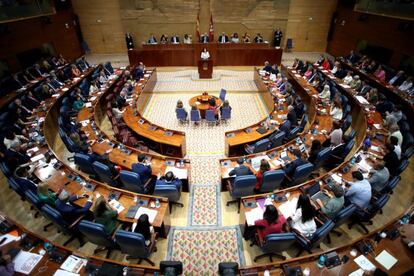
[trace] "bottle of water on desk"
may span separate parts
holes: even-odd
[[[157,198],[155,202],[155,207],[158,208],[160,207],[160,202],[158,198]]]
[[[323,268],[325,265],[325,259],[326,261],[325,255],[321,255],[318,260],[317,265],[319,268]]]

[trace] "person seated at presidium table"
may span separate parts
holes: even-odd
[[[172,44],[179,44],[180,42],[179,36],[175,34],[171,37],[171,40],[170,40]]]
[[[164,34],[162,34],[160,38],[160,44],[167,44],[168,42],[168,37]]]
[[[254,39],[255,43],[264,43],[264,40],[260,33],[257,33],[256,37]]]
[[[186,44],[191,44],[192,42],[192,36],[187,34],[184,35],[183,43]]]
[[[251,43],[251,39],[249,34],[246,32],[243,36],[242,38],[244,43]]]
[[[202,60],[206,60],[210,59],[210,55],[207,49],[205,48],[204,47],[201,53],[200,57]]]
[[[240,41],[238,34],[238,32],[237,34],[236,32],[232,34],[231,41],[233,43],[239,43]]]
[[[229,37],[224,33],[226,32],[221,32],[223,33],[219,36],[218,41],[220,43],[228,43],[229,41]]]
[[[208,43],[209,41],[209,37],[207,33],[204,33],[204,34],[200,36],[200,43]]]
[[[157,44],[157,41],[154,35],[151,33],[149,38],[147,42],[149,44]]]

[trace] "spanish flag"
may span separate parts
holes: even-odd
[[[209,35],[209,41],[212,42],[214,41],[214,31],[213,20],[212,15],[211,13],[210,20]]]
[[[200,26],[199,15],[199,11],[197,15],[196,28],[196,36],[198,39],[199,42],[200,40],[200,28],[199,24]]]

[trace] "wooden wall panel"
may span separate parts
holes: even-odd
[[[77,37],[73,19],[73,13],[70,11],[61,11],[54,15],[50,16],[50,24],[45,23],[41,18],[37,18],[19,21],[3,24],[6,30],[7,31],[1,33],[0,46],[0,59],[4,59],[9,65],[11,72],[21,70],[21,67],[17,59],[16,54],[20,53],[27,50],[35,48],[41,48],[42,45],[46,43],[51,43],[54,47],[57,53],[62,53],[66,58],[71,59],[78,58],[82,53],[80,43]]]
[[[351,49],[355,49],[358,41],[363,39],[374,45],[385,47],[394,51],[391,61],[391,66],[398,67],[402,56],[405,55],[414,56],[414,30],[402,31],[398,30],[398,24],[408,22],[400,19],[373,15],[368,15],[366,21],[360,21],[359,18],[363,13],[354,12],[351,8],[350,9],[339,4],[337,10],[338,14],[334,28],[334,34],[332,39],[329,43],[326,51],[335,56],[340,56],[348,54]]]

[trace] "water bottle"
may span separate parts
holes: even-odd
[[[180,161],[180,167],[184,167],[184,161],[182,158]]]
[[[325,259],[326,261],[325,255],[321,255],[318,260],[317,265],[319,268],[323,268],[325,265]]]
[[[158,208],[160,207],[160,202],[158,198],[157,198],[155,203],[155,207]]]

